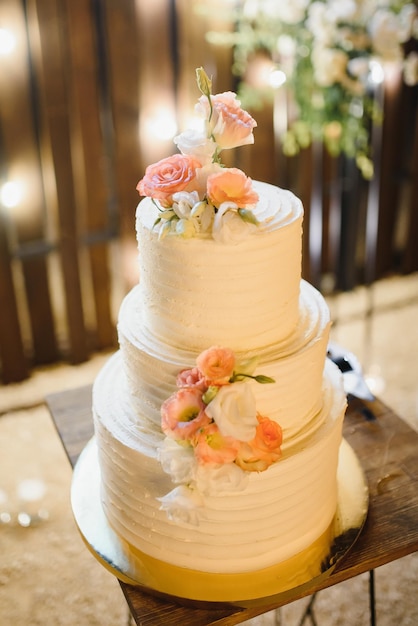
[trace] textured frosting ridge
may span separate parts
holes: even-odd
[[[156,558],[184,567],[211,572],[229,572],[254,571],[278,562],[305,548],[327,528],[335,512],[336,492],[336,469],[345,404],[340,373],[331,362],[327,363],[323,383],[323,405],[316,418],[316,427],[294,438],[283,451],[283,458],[266,472],[250,474],[248,487],[242,492],[206,498],[205,509],[198,526],[171,522],[160,508],[158,499],[170,490],[170,479],[163,471],[151,449],[158,444],[158,438],[136,428],[136,413],[127,399],[118,352],[108,363],[95,382],[94,399],[96,430],[102,474],[105,512],[115,530],[136,548]]]
[[[329,310],[320,293],[307,283],[302,281],[299,302],[298,322],[292,332],[280,342],[269,346],[263,350],[247,351],[241,355],[242,360],[256,356],[258,360],[257,370],[275,379],[275,385],[252,385],[259,411],[277,421],[283,429],[286,440],[307,424],[321,408],[322,400],[321,382],[322,378],[322,366],[326,354],[329,331]],[[177,372],[194,365],[197,355],[197,351],[175,348],[150,336],[143,321],[140,289],[136,287],[125,299],[120,310],[118,331],[124,369],[132,400],[141,422],[146,421],[153,428],[160,430],[160,409],[162,402],[174,391]]]
[[[185,241],[178,237],[167,237],[161,240],[152,228],[159,212],[148,197],[138,205],[136,223],[139,253],[142,318],[144,329],[160,342],[185,349],[203,350],[212,345],[227,345],[234,351],[258,350],[283,339],[293,330],[297,322],[301,263],[301,239],[303,210],[300,202],[292,193],[267,184],[253,182],[261,201],[254,213],[264,221],[243,241],[235,245],[223,245],[204,235]]]
[[[148,555],[174,565],[210,573],[252,572],[286,560],[311,545],[329,526],[336,511],[337,465],[346,402],[340,372],[326,357],[330,325],[329,310],[321,294],[301,277],[302,204],[292,193],[267,184],[253,182],[260,201],[253,210],[260,224],[237,242],[220,243],[203,231],[186,240],[180,236],[163,236],[154,226],[159,210],[147,197],[137,207],[136,224],[139,254],[140,282],[125,298],[119,311],[118,328],[120,350],[111,358],[95,381],[93,392],[93,411],[102,481],[102,503],[110,524],[131,546]],[[160,461],[165,439],[161,426],[161,406],[175,392],[178,373],[193,367],[202,351],[216,345],[233,350],[239,362],[258,360],[253,374],[268,377],[271,384],[258,384],[254,379],[248,380],[258,412],[279,425],[282,433],[281,457],[262,472],[238,470],[246,479],[234,489],[211,487],[198,493],[195,522],[170,517],[160,502],[176,489],[175,478],[164,471]]]

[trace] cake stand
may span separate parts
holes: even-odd
[[[366,480],[357,456],[344,439],[340,446],[337,478],[338,484],[338,497],[337,510],[333,520],[326,532],[309,547],[288,560],[258,571],[238,574],[216,574],[187,569],[165,563],[136,550],[115,533],[109,524],[102,508],[100,496],[100,472],[96,443],[93,437],[84,449],[75,467],[71,491],[71,503],[74,516],[81,535],[89,550],[101,564],[121,581],[136,586],[146,592],[191,606],[207,606],[231,605],[243,607],[264,606],[280,601],[286,602],[286,596],[296,588],[301,590],[327,577],[352,546],[359,535],[366,519],[368,506],[368,492]]]

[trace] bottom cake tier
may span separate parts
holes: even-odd
[[[135,549],[122,539],[111,527],[104,513],[100,497],[101,478],[96,443],[94,437],[83,451],[75,468],[71,493],[71,503],[76,522],[86,545],[101,565],[123,582],[136,586],[141,590],[183,604],[196,607],[213,607],[228,604],[244,607],[271,605],[276,602],[285,603],[296,587],[301,594],[304,587],[310,588],[331,574],[335,566],[353,545],[360,533],[367,515],[368,493],[365,478],[356,455],[344,439],[341,443],[337,476],[337,489],[338,493],[336,513],[330,525],[320,537],[304,550],[287,560],[256,572],[236,574],[213,574],[177,567],[155,559]]]
[[[120,353],[116,353],[108,362],[97,378],[94,386],[93,403],[95,430],[101,479],[101,500],[105,516],[113,530],[132,550],[170,566],[211,574],[229,575],[256,572],[284,562],[307,549],[328,532],[337,508],[337,469],[343,419],[346,403],[339,370],[330,362],[326,364],[323,382],[323,406],[315,419],[289,441],[283,443],[281,459],[264,472],[250,472],[245,489],[203,497],[204,505],[199,507],[198,525],[172,521],[162,509],[160,499],[175,487],[168,475],[164,473],[158,460],[158,449],[163,436],[142,427],[140,418],[132,408],[121,365]]]

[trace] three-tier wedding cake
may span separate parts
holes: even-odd
[[[180,152],[148,167],[137,188],[141,197],[136,216],[140,274],[139,283],[123,300],[118,323],[120,349],[105,366],[95,381],[93,396],[94,423],[101,477],[101,502],[110,527],[138,557],[158,568],[205,576],[255,575],[308,550],[330,528],[337,506],[337,466],[346,401],[339,370],[326,357],[330,323],[328,307],[318,291],[301,278],[302,202],[290,192],[249,178],[241,170],[222,166],[222,151],[253,142],[254,121],[232,92],[211,95],[211,82],[202,69],[196,72],[201,95],[195,109],[203,121],[202,130],[187,130],[174,139]]]

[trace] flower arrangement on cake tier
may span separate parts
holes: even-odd
[[[198,235],[211,236],[218,242],[239,242],[257,227],[257,220],[253,212],[259,198],[253,187],[251,179],[240,169],[223,167],[219,156],[222,150],[254,143],[253,129],[257,124],[250,114],[242,109],[235,93],[227,92],[211,95],[212,83],[202,67],[196,70],[198,86],[202,94],[195,107],[197,113],[204,123],[203,130],[188,129],[173,139],[180,152],[147,167],[143,178],[138,182],[137,189],[140,195],[152,198],[160,211],[154,227],[158,229],[160,239],[170,234],[188,238]]]
[[[227,348],[214,346],[199,354],[195,367],[181,371],[176,378],[177,390],[161,406],[162,429],[166,436],[159,452],[159,458],[163,468],[179,486],[161,499],[162,507],[170,518],[191,523],[197,523],[203,495],[219,494],[244,489],[250,472],[263,472],[281,457],[282,431],[280,425],[257,411],[256,404],[249,380],[262,384],[275,382],[272,378],[262,375],[253,375],[256,365],[256,359],[238,365],[234,352]]]

